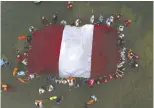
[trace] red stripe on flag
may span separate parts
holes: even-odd
[[[106,26],[99,25],[95,25],[94,27],[93,42],[92,50],[91,67],[91,76],[92,78],[104,76],[108,75],[116,71],[116,66],[119,59],[120,55],[118,52],[118,47],[116,45],[116,29],[110,27],[110,28]]]
[[[59,71],[59,57],[61,45],[63,31],[64,27],[59,25],[53,25],[51,26],[45,27],[33,33],[32,42],[32,50],[29,52],[28,57],[28,70],[30,73],[34,72],[38,72],[43,74],[45,72],[54,72],[58,73]]]

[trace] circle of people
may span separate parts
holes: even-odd
[[[120,55],[120,59],[117,65],[117,68],[115,72],[107,76],[103,76],[99,78],[95,79],[91,79],[80,78],[79,80],[85,79],[83,81],[91,87],[92,87],[96,84],[107,83],[109,80],[114,78],[119,79],[123,78],[125,69],[125,64],[128,63],[128,64],[131,68],[135,68],[138,67],[137,59],[138,61],[139,57],[130,49],[126,48],[126,43],[124,39],[125,35],[123,32],[125,27],[127,27],[131,24],[131,20],[125,20],[122,22],[124,23],[117,26],[117,45],[118,45],[120,49],[119,51]],[[100,16],[98,18],[97,22],[95,23],[95,15],[92,15],[90,18],[90,23],[92,24],[105,24],[109,27],[114,26],[117,22],[121,20],[121,18],[122,14],[120,13],[118,14],[113,14],[109,16],[106,20],[104,20],[104,16],[101,13]],[[23,65],[27,66],[28,62],[27,60],[28,54],[28,50],[29,52],[32,48],[30,45],[32,38],[32,36],[19,36],[18,39],[21,40],[25,40],[30,44],[24,48],[27,50],[22,53],[18,48],[16,52],[17,56],[16,57],[19,63],[20,63]],[[40,77],[38,74],[34,73],[30,73],[29,75],[27,70],[21,70],[17,68],[19,67],[15,67],[12,72],[13,76],[16,76],[19,81],[23,83],[29,83],[27,82],[38,77]],[[70,77],[65,79],[56,77],[57,76],[49,76],[44,79],[48,80],[52,80],[57,84],[68,84],[69,88],[70,92],[71,90],[72,85],[73,86],[77,88],[80,87],[80,84],[77,78]],[[37,107],[42,108],[43,106],[43,100],[49,100],[54,102],[57,104],[61,104],[63,101],[63,96],[51,96],[51,97],[40,100],[35,100],[35,102],[34,102]],[[41,86],[39,89],[39,94],[43,94],[46,92],[51,92],[53,91],[55,87],[53,85],[50,85],[46,86]],[[85,107],[87,108],[90,104],[91,105],[97,101],[98,101],[97,97],[95,95],[91,95],[89,100],[85,103]],[[52,24],[48,19],[43,16],[41,18],[42,23],[44,26],[48,26]],[[11,64],[10,61],[7,60],[3,58],[1,58],[1,65],[2,67],[6,67]],[[70,23],[71,26],[75,26],[77,27],[81,25],[82,23],[83,22],[79,19],[76,20]],[[10,85],[3,83],[1,85],[2,90],[5,91],[9,91],[10,89]],[[56,23],[58,18],[58,13],[56,12],[53,16],[53,22]],[[29,28],[29,32],[32,33],[37,30],[34,26],[30,26]],[[73,2],[67,2],[67,8],[72,8],[73,4]],[[67,21],[63,20],[59,23],[65,26],[66,24],[67,26]],[[26,75],[26,78],[22,78],[25,77]]]

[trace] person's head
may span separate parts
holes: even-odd
[[[107,83],[108,81],[108,79],[104,79],[104,83]]]
[[[122,37],[124,37],[124,34],[121,34]]]
[[[125,71],[125,68],[123,66],[122,71]]]
[[[118,18],[120,18],[120,15],[115,16]]]
[[[135,67],[138,67],[138,64],[135,64]]]
[[[121,25],[118,27],[121,29],[124,27]]]
[[[21,57],[19,56],[21,55],[17,55],[17,58]]]
[[[40,18],[43,20],[46,18],[43,16]]]
[[[72,8],[72,5],[70,5],[69,8]]]
[[[140,56],[136,56],[136,59],[140,58],[138,57]]]
[[[132,49],[130,49],[129,52],[132,52]]]
[[[28,54],[26,53],[25,51],[24,56]]]
[[[123,47],[123,50],[126,51],[126,47]]]
[[[97,81],[97,84],[100,84],[100,81]]]
[[[129,23],[131,23],[131,20],[128,20]]]
[[[31,29],[34,29],[34,26],[30,26]]]
[[[111,15],[110,19],[114,19],[115,18]]]
[[[109,75],[109,78],[112,79],[114,77],[111,75]]]

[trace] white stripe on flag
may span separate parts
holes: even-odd
[[[92,50],[93,36],[94,26],[90,24],[88,24],[81,27],[74,27],[67,25],[64,29],[62,38],[60,54],[59,59],[59,76],[62,77],[70,77],[68,76],[76,77],[80,77],[89,78],[91,74],[91,60]]]

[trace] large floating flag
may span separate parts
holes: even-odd
[[[61,77],[78,77],[91,78],[105,76],[110,74],[111,73],[116,71],[116,68],[119,57],[118,49],[116,45],[116,29],[112,28],[107,27],[109,26],[103,25],[97,25],[87,24],[80,27],[76,27],[68,25],[64,26],[58,25],[54,25],[48,26],[37,31],[33,33],[32,42],[32,50],[29,52],[28,57],[28,71],[31,73],[36,73],[37,72],[41,74],[45,73],[45,72],[58,74]]]

